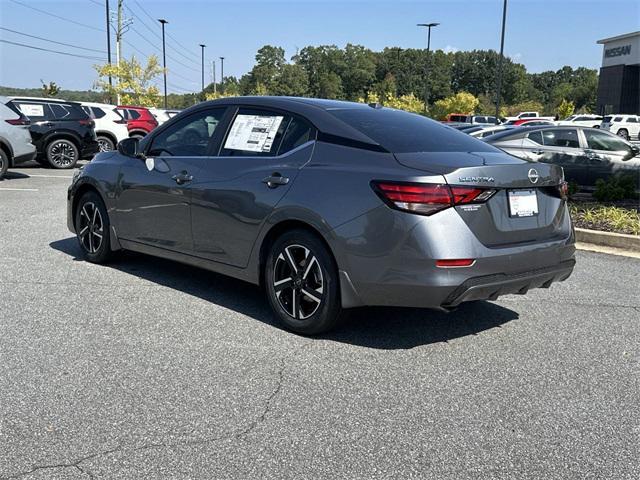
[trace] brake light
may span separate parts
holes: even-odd
[[[397,209],[426,215],[430,215],[437,212],[455,205],[486,202],[498,190],[461,186],[451,186],[444,184],[399,183],[395,182],[380,181],[371,183],[374,190],[389,206]]]
[[[563,199],[567,199],[569,195],[569,186],[568,182],[564,181],[559,185],[559,190],[561,198]]]
[[[446,268],[467,267],[471,266],[475,263],[475,259],[442,259],[440,260],[436,260],[436,266],[442,268]]]
[[[86,125],[92,127],[94,127],[95,123],[92,119],[82,119],[78,122],[82,125]]]
[[[29,126],[31,122],[30,121],[29,119],[18,118],[16,119],[10,119],[4,120],[8,123],[12,125],[21,126]]]

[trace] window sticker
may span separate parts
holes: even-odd
[[[258,152],[270,152],[277,132],[284,117],[280,116],[246,115],[238,115],[235,120],[232,126],[224,147],[225,149]]]
[[[19,108],[23,114],[29,117],[31,116],[38,117],[44,117],[44,110],[43,105],[33,104],[19,104]]]

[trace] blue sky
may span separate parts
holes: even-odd
[[[124,39],[147,55],[161,47],[159,23],[153,24],[148,16],[167,19],[168,45],[169,91],[200,90],[200,43],[205,43],[207,62],[225,55],[225,75],[241,75],[252,67],[256,50],[264,44],[282,46],[289,58],[299,48],[309,45],[355,43],[376,50],[389,46],[420,48],[425,45],[425,32],[414,25],[423,22],[441,22],[432,34],[432,48],[450,50],[499,49],[499,41],[502,0],[347,1],[335,2],[318,0],[278,1],[191,1],[125,0],[125,15],[133,18],[133,26]],[[640,1],[634,0],[509,0],[505,49],[507,55],[526,66],[529,72],[557,69],[565,65],[599,68],[603,49],[595,40],[640,29]],[[98,50],[106,50],[105,19],[104,0],[0,0],[0,27],[61,42]],[[0,85],[19,87],[39,87],[40,80],[53,81],[67,89],[90,89],[95,79],[94,60],[69,57],[0,43]],[[49,43],[0,29],[0,39],[90,56],[102,54]],[[14,2],[19,2],[95,28],[88,28],[40,13]],[[123,55],[140,54],[125,45]],[[209,67],[205,78],[208,84],[210,72]],[[113,9],[118,0],[110,0]],[[189,54],[179,45],[189,47]]]

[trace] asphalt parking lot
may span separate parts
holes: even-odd
[[[467,304],[451,314],[409,309],[360,309],[334,333],[316,340],[297,336],[277,328],[260,291],[251,285],[167,261],[129,253],[110,266],[96,266],[79,260],[80,249],[66,226],[66,191],[72,173],[32,167],[13,170],[0,186],[0,478],[48,479],[103,478],[295,479],[314,478],[555,479],[640,479],[640,259],[579,251],[577,269],[569,281],[522,296],[507,296],[498,301]]]

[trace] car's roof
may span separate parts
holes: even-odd
[[[20,96],[8,96],[7,98],[10,100],[18,100],[37,101],[53,103],[64,103],[68,104],[73,103],[79,103],[77,102],[67,101],[63,99],[55,98],[38,97]]]
[[[361,142],[379,146],[379,143],[364,134],[331,114],[332,110],[376,109],[386,110],[378,106],[369,106],[368,104],[336,100],[320,99],[301,97],[251,96],[229,97],[203,102],[182,111],[181,115],[189,114],[189,112],[199,109],[208,107],[241,105],[251,107],[257,107],[278,109],[300,115],[306,118],[323,133],[344,137]]]
[[[96,107],[111,108],[116,108],[116,106],[111,104],[102,103],[94,102],[79,102],[84,106]]]
[[[119,105],[115,108],[126,108],[144,110],[150,110],[151,107],[147,107],[131,105]]]

